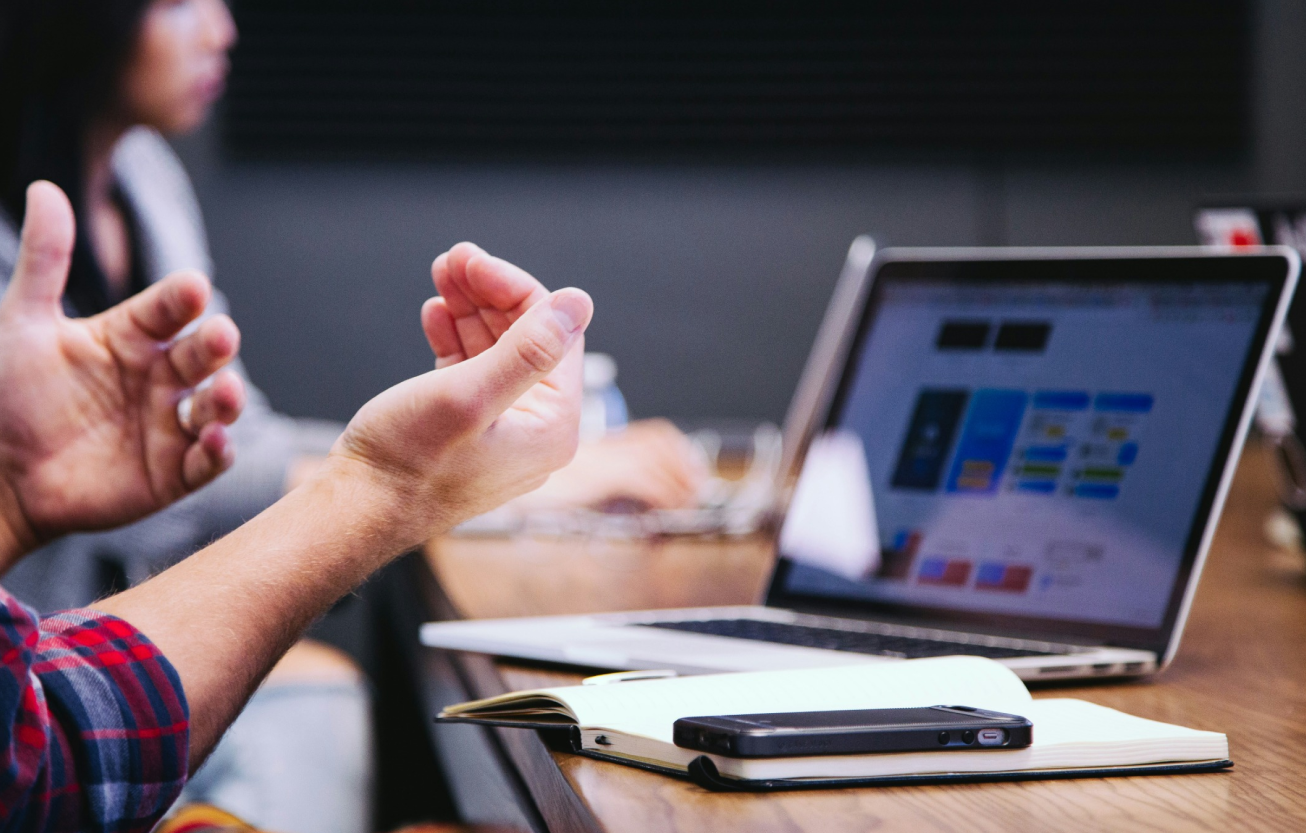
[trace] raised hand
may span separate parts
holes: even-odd
[[[436,258],[432,266],[432,277],[439,296],[428,300],[421,310],[423,327],[436,358],[436,368],[443,368],[479,354],[494,344],[512,324],[549,293],[541,283],[528,273],[508,262],[489,255],[474,244],[463,242]]]
[[[441,297],[427,302],[422,311],[422,325],[437,358],[438,369],[397,385],[366,404],[349,424],[319,477],[344,477],[364,488],[357,498],[389,505],[394,524],[406,545],[414,545],[435,533],[540,486],[551,472],[569,462],[577,446],[582,385],[583,333],[594,310],[589,296],[575,288],[550,293],[530,274],[465,242],[436,259],[432,272]]]
[[[668,509],[692,505],[708,474],[683,434],[669,422],[653,420],[634,423],[625,430],[580,448],[571,464],[556,473],[541,490],[523,499],[522,509],[600,507],[613,500],[628,500],[651,508]],[[431,272],[440,297],[427,301],[422,312],[424,327],[440,368],[451,366],[488,349],[521,316],[548,293],[541,284],[521,269],[487,254],[471,243],[461,243],[435,260]]]
[[[232,463],[233,451],[225,428],[239,416],[246,395],[238,375],[220,369],[236,355],[240,334],[230,318],[216,315],[182,338],[179,333],[202,314],[212,291],[206,278],[194,272],[175,274],[102,314],[86,319],[67,319],[61,305],[74,239],[74,218],[68,201],[55,185],[39,181],[30,187],[17,267],[0,306],[0,536],[0,566],[50,538],[70,531],[106,528],[132,521],[163,507],[212,480]],[[184,428],[179,421],[178,404],[189,397],[188,418]],[[196,393],[194,388],[212,377],[211,383]]]

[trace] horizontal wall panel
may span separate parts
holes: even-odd
[[[1246,2],[954,0],[831,2],[586,2],[338,0],[246,0],[232,4],[241,30],[223,122],[226,147],[239,155],[289,156],[314,152],[356,157],[386,155],[519,156],[524,153],[660,156],[843,152],[882,148],[958,151],[993,150],[1238,153],[1248,144],[1250,11]]]

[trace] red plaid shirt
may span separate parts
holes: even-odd
[[[188,708],[177,672],[146,637],[122,620],[86,609],[40,618],[0,587],[0,789],[0,830],[60,833],[64,831],[148,831],[176,799],[186,779],[188,763]]]

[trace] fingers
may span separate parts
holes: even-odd
[[[17,264],[5,298],[5,308],[10,305],[59,310],[70,266],[75,234],[75,224],[71,203],[58,187],[46,181],[36,181],[27,188],[26,211],[21,236]]]
[[[587,453],[611,473],[613,494],[604,498],[625,496],[638,499],[656,509],[679,508],[693,504],[707,474],[706,469],[697,458],[689,441],[673,424],[665,420],[646,420],[633,423],[620,432],[600,438]]]
[[[432,267],[432,276],[437,290],[449,303],[455,317],[461,317],[485,310],[495,310],[505,313],[516,311],[518,317],[548,293],[541,283],[526,271],[502,259],[489,255],[474,244],[465,242],[458,244],[436,259]]]
[[[688,500],[695,496],[710,474],[705,460],[685,435],[670,421],[663,419],[648,419],[633,423],[625,429],[625,433],[639,439],[652,459],[676,484]]]
[[[424,304],[421,313],[421,319],[423,330],[435,356],[437,369],[454,364],[467,358],[457,331],[455,322],[444,298],[431,298]]]
[[[515,320],[549,294],[547,289],[533,276],[519,267],[503,259],[481,252],[469,258],[465,266],[466,285],[481,299],[480,310],[481,317],[496,336],[502,335]]]
[[[653,480],[638,488],[643,494],[631,495],[639,498],[652,509],[679,509],[691,506],[695,497],[695,493],[684,489],[682,485],[668,478]]]
[[[636,500],[651,509],[678,509],[689,505],[693,497],[670,473],[646,461],[631,460],[623,462],[613,461],[618,465],[627,465],[630,469],[620,483],[614,483],[611,494],[605,495],[599,505],[623,498]]]
[[[193,491],[209,483],[233,464],[235,456],[234,448],[226,428],[238,418],[246,400],[244,383],[234,372],[226,371],[219,374],[209,386],[189,396],[189,418],[180,427],[183,432],[195,431],[195,439],[183,452],[181,462],[182,481],[187,491]]]
[[[194,393],[191,398],[190,422],[192,429],[202,434],[203,428],[212,423],[229,425],[235,422],[244,408],[246,401],[246,393],[243,381],[238,375],[231,371],[223,371],[214,378],[213,383]]]
[[[105,325],[114,336],[138,339],[142,336],[155,341],[168,341],[203,313],[211,297],[211,286],[207,278],[198,272],[186,271],[172,274],[143,291],[104,313]]]
[[[168,357],[172,367],[185,386],[194,387],[226,365],[235,357],[239,349],[240,333],[233,321],[227,315],[216,315],[203,322],[196,330],[178,341],[168,349]]]
[[[213,422],[201,429],[196,440],[184,453],[182,461],[182,473],[184,482],[187,488],[192,491],[210,482],[220,474],[231,466],[234,461],[234,447],[223,424]]]
[[[432,266],[433,281],[449,311],[463,354],[470,357],[485,351],[523,314],[547,295],[547,291],[539,281],[519,267],[487,254],[474,244],[461,243],[436,259]]]
[[[589,296],[579,289],[569,288],[554,293],[531,308],[489,349],[479,355],[448,368],[448,383],[458,390],[473,391],[480,408],[479,421],[487,425],[506,410],[533,386],[548,377],[569,355],[588,325],[593,313],[593,304]],[[568,381],[579,396],[579,370],[577,366]],[[574,357],[571,364],[579,365],[579,357]]]

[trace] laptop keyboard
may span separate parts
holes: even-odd
[[[806,647],[907,658],[921,658],[962,654],[998,659],[1056,654],[1060,651],[1026,649],[996,645],[970,643],[785,623],[751,619],[714,619],[710,620],[641,623],[641,626]]]

